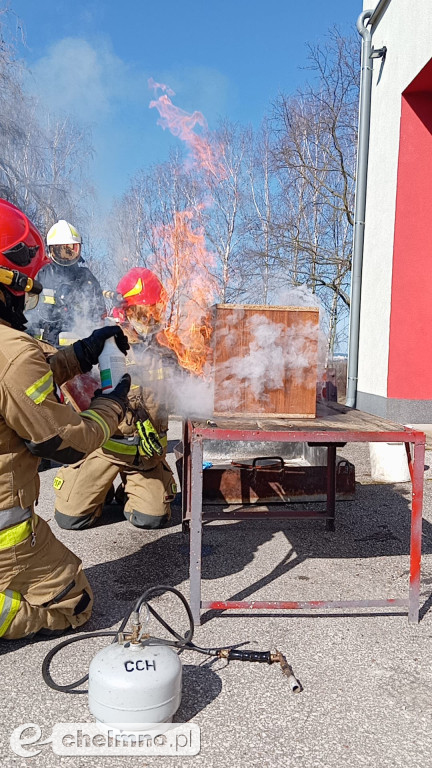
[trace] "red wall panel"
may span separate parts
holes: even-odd
[[[387,397],[413,400],[432,399],[432,60],[402,95],[402,106],[395,221],[388,377]]]

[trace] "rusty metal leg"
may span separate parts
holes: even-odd
[[[411,525],[410,558],[409,612],[408,613],[408,619],[410,623],[418,623],[419,619],[419,608],[420,586],[422,529],[423,488],[424,476],[424,464],[425,442],[415,443],[412,479],[412,502]]]
[[[327,447],[327,514],[331,519],[326,519],[326,530],[331,531],[335,531],[335,511],[336,489],[336,444],[328,444]]]
[[[189,533],[190,519],[190,442],[189,444],[190,436],[189,423],[187,419],[183,423],[183,451],[182,474],[182,529],[183,533]]]
[[[191,438],[191,477],[190,492],[191,514],[190,539],[190,605],[194,621],[196,625],[200,625],[201,593],[201,567],[202,545],[202,503],[203,481],[203,443],[201,438],[195,438],[192,433]]]
[[[413,461],[411,452],[410,443],[405,443],[406,454],[407,456],[408,465],[411,481],[412,483],[413,481]]]

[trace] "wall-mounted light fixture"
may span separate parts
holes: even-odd
[[[373,59],[377,59],[382,58],[384,61],[386,56],[387,51],[387,47],[383,46],[382,48],[376,49],[373,46],[369,57],[369,58]]]

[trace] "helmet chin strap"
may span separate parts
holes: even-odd
[[[0,284],[0,318],[2,319],[12,327],[17,330],[25,330],[27,321],[23,311],[25,298],[24,294],[18,296],[11,293],[6,287],[4,289]]]
[[[25,293],[39,294],[42,290],[42,286],[40,282],[29,277],[23,273],[17,270],[10,270],[4,267],[0,267],[0,317],[17,330],[25,330],[27,320],[24,314]],[[13,294],[10,289],[22,292],[18,295]]]

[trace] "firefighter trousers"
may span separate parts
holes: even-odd
[[[34,535],[30,535],[18,544],[0,550],[0,635],[1,639],[13,639],[24,638],[42,630],[55,631],[81,626],[90,618],[93,602],[93,594],[82,568],[80,559],[56,539],[49,526],[43,519],[34,514],[33,521]]]
[[[124,515],[129,522],[136,527],[146,529],[160,528],[171,518],[170,503],[175,498],[176,488],[171,469],[162,457],[156,465],[147,470],[126,463],[97,450],[81,462],[60,469],[54,481],[54,487],[56,492],[55,505],[55,518],[60,527],[68,529],[81,529],[90,527],[101,515],[106,497],[116,477],[120,474],[124,487],[125,498]]]

